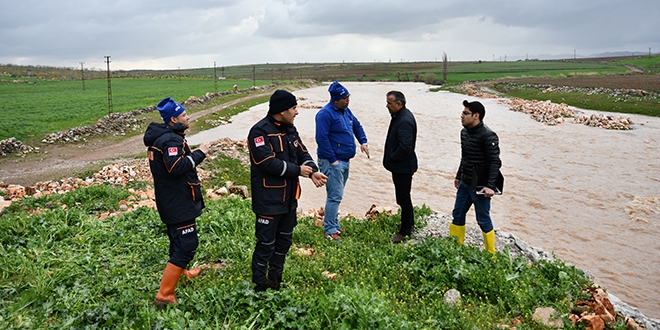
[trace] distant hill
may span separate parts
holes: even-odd
[[[506,61],[529,60],[553,60],[568,59],[605,58],[617,58],[628,57],[645,56],[649,55],[649,52],[637,51],[632,52],[630,51],[620,51],[618,52],[607,52],[587,55],[577,54],[539,54],[533,55],[529,54],[524,56],[518,55],[508,56]],[[651,55],[656,55],[660,54],[660,53],[651,53]]]

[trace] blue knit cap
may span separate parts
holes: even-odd
[[[334,81],[329,87],[328,91],[330,92],[331,100],[332,102],[348,97],[350,94],[348,90],[338,82]]]
[[[159,110],[160,114],[163,119],[165,124],[169,123],[171,118],[178,116],[186,110],[180,103],[176,102],[170,97],[163,99],[157,106],[158,111]]]

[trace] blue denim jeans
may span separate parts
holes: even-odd
[[[327,197],[324,212],[324,230],[325,234],[334,234],[339,230],[340,226],[338,218],[338,214],[339,206],[342,200],[345,186],[349,176],[350,162],[347,162],[339,160],[339,164],[334,166],[330,164],[329,160],[320,158],[318,162],[321,172],[328,177],[326,184]]]
[[[475,208],[477,222],[481,229],[485,233],[490,232],[493,228],[492,221],[489,214],[491,198],[486,198],[482,195],[477,195],[470,185],[466,184],[461,180],[456,193],[456,198],[454,208],[452,213],[453,219],[452,224],[459,226],[464,226],[466,221],[466,215],[473,203]]]

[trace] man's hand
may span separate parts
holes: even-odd
[[[364,153],[366,153],[367,157],[370,158],[369,149],[368,150],[368,145],[366,143],[361,145],[361,151]]]
[[[209,150],[210,150],[210,146],[209,142],[202,142],[199,147],[198,149],[202,151],[204,154],[208,154]]]
[[[300,176],[306,177],[310,177],[308,176],[313,173],[313,169],[309,166],[305,165],[301,165],[300,168]]]
[[[460,180],[459,179],[455,179],[454,181],[454,185],[456,189],[458,189],[460,182]]]
[[[321,172],[316,172],[312,174],[311,179],[313,183],[314,183],[316,187],[321,187],[326,184],[327,180],[327,176],[325,175]]]
[[[485,198],[489,198],[493,196],[494,195],[494,191],[491,188],[485,187],[478,192],[478,193],[482,193]]]

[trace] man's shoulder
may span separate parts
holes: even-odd
[[[403,117],[407,119],[408,120],[415,121],[415,117],[413,113],[409,108],[405,108],[405,111],[403,113]]]
[[[481,129],[483,134],[489,136],[497,136],[497,134],[485,124],[484,123]]]
[[[331,104],[333,103],[328,103],[322,107],[317,113],[316,116],[329,115],[331,115],[334,110],[335,106]]]
[[[264,117],[254,124],[251,129],[262,129],[267,126],[271,125],[271,122],[266,118],[268,117]]]
[[[175,131],[171,130],[163,130],[159,136],[155,139],[154,145],[156,146],[160,146],[172,144],[178,144],[183,142],[184,138],[181,134],[177,134]]]

